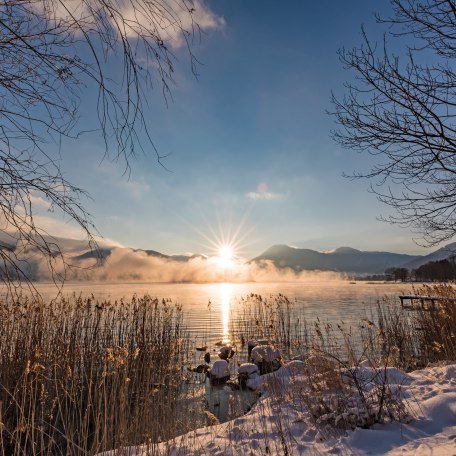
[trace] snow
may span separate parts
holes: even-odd
[[[280,351],[272,345],[258,345],[252,349],[251,358],[254,363],[265,362],[272,362],[280,358]]]
[[[174,456],[195,455],[299,455],[334,454],[360,456],[367,455],[439,455],[456,456],[456,365],[436,366],[405,374],[396,368],[375,369],[365,362],[354,374],[366,381],[366,385],[372,385],[386,378],[389,386],[404,401],[409,417],[401,422],[392,421],[374,425],[368,429],[338,429],[327,423],[334,418],[323,415],[317,420],[312,420],[306,405],[299,400],[309,378],[303,374],[305,367],[305,362],[296,360],[285,365],[276,372],[257,378],[258,389],[264,393],[248,414],[219,425],[205,427],[154,447],[153,454]],[[129,449],[128,455],[145,456],[149,453],[146,446]],[[353,413],[360,413],[354,406]]]
[[[239,366],[238,371],[239,374],[245,374],[249,375],[251,374],[258,373],[258,368],[255,364],[249,363],[244,363]]]
[[[225,360],[216,360],[213,364],[209,372],[214,377],[220,379],[231,376],[230,375],[230,371],[228,362]]]

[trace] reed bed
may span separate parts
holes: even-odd
[[[394,365],[405,370],[411,370],[423,367],[431,363],[456,361],[456,302],[449,300],[456,298],[456,289],[448,284],[434,284],[417,287],[413,290],[415,295],[424,296],[431,296],[439,298],[438,305],[435,310],[419,308],[412,311],[401,308],[389,298],[385,298],[379,305],[378,312],[378,321],[374,328],[378,333],[375,337],[369,336],[373,350],[381,353],[388,350],[395,353]]]
[[[232,317],[230,330],[235,343],[244,347],[249,339],[267,339],[276,345],[287,357],[299,355],[303,357],[316,353],[324,353],[329,357],[339,358],[350,364],[356,363],[358,359],[368,359],[380,365],[387,357],[390,364],[407,371],[426,366],[430,363],[456,360],[456,302],[450,300],[456,298],[456,288],[448,284],[419,285],[413,289],[413,294],[423,296],[432,296],[439,299],[436,309],[419,308],[410,310],[401,307],[395,298],[385,297],[378,301],[376,308],[371,309],[370,315],[360,319],[357,324],[332,323],[323,321],[318,318],[313,321],[307,320],[304,311],[286,297],[280,294],[266,298],[256,294],[252,294],[241,300],[236,312]]]
[[[257,294],[252,294],[240,299],[235,314],[231,315],[230,326],[230,332],[235,344],[244,348],[249,340],[267,339],[278,346],[288,356],[306,351],[310,344],[310,335],[308,325],[303,312],[283,294],[272,295],[268,298]]]
[[[182,309],[177,305],[148,297],[135,297],[129,302],[97,302],[92,298],[74,297],[49,303],[26,299],[0,304],[0,407],[1,417],[0,452],[9,455],[89,455],[116,448],[123,448],[141,443],[165,440],[190,429],[192,424],[179,404],[186,378],[182,366],[188,361],[188,341],[183,323]]]

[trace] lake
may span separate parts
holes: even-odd
[[[354,284],[343,280],[326,281],[285,282],[275,283],[216,283],[204,284],[148,283],[66,283],[63,292],[64,296],[73,294],[87,296],[93,294],[97,300],[129,300],[135,292],[139,297],[145,294],[162,299],[170,299],[183,307],[185,322],[193,338],[200,339],[202,343],[229,339],[230,320],[238,307],[240,299],[252,293],[260,294],[264,299],[280,293],[288,297],[306,320],[311,323],[318,317],[321,321],[337,322],[343,321],[348,324],[359,322],[363,317],[371,315],[371,310],[375,312],[375,306],[378,300],[385,296],[396,298],[401,294],[410,294],[411,284],[393,283],[358,282]],[[37,284],[38,289],[44,298],[51,298],[56,296],[55,284]]]
[[[206,425],[205,405],[221,421],[226,421],[231,415],[238,416],[247,410],[250,405],[256,401],[257,395],[251,391],[237,392],[223,386],[211,386],[203,374],[189,373],[186,367],[195,367],[203,362],[204,352],[208,351],[214,356],[219,349],[216,343],[230,341],[230,321],[241,307],[242,299],[253,293],[261,295],[266,300],[280,293],[288,297],[292,307],[296,309],[300,319],[305,318],[307,322],[311,323],[318,318],[324,322],[356,324],[364,317],[371,318],[371,313],[375,314],[377,301],[385,296],[396,298],[401,294],[410,294],[411,284],[404,284],[364,282],[351,283],[347,281],[338,280],[310,281],[299,282],[258,283],[222,283],[200,284],[151,283],[98,283],[90,282],[65,284],[63,294],[67,296],[75,295],[84,297],[93,295],[96,300],[125,301],[126,306],[134,294],[140,296],[147,294],[160,300],[165,299],[181,305],[184,313],[184,321],[190,333],[188,357],[183,371],[186,378],[181,387],[181,396],[178,402],[186,421],[190,416],[195,427]],[[55,285],[42,283],[35,285],[45,300],[55,298],[57,291]],[[247,358],[245,348],[236,347],[237,355],[229,365],[231,376],[235,376],[238,362],[245,362]],[[261,337],[256,326],[248,324],[256,337]],[[203,352],[194,349],[205,345]]]

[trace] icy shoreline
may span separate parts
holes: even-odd
[[[396,369],[389,369],[385,371],[389,389],[398,391],[407,409],[408,418],[399,423],[394,421],[374,425],[368,429],[342,430],[326,424],[323,419],[317,424],[304,404],[299,403],[300,392],[308,378],[303,375],[304,363],[293,361],[274,373],[261,377],[262,396],[248,414],[219,425],[204,427],[152,448],[146,445],[127,449],[128,456],[145,456],[149,454],[177,456],[192,455],[309,455],[322,453],[352,455],[456,455],[456,364],[428,368],[406,374]],[[361,366],[364,376],[376,370]],[[114,451],[104,455],[120,454]]]

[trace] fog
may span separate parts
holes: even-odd
[[[67,265],[64,269],[62,261],[54,261],[54,273],[64,274],[66,280],[85,281],[129,282],[133,281],[150,282],[189,283],[224,282],[279,282],[327,280],[339,280],[344,277],[340,274],[335,272],[321,271],[305,271],[297,272],[288,268],[277,268],[269,261],[263,261],[259,263],[248,263],[244,261],[232,262],[228,265],[221,265],[217,258],[204,258],[198,257],[192,258],[187,261],[175,261],[170,259],[147,255],[145,251],[136,251],[126,248],[114,248],[108,258],[101,262],[91,258],[77,261],[66,257]],[[43,259],[38,264],[38,280],[51,280],[52,276],[48,262]]]
[[[259,263],[233,262],[228,266],[221,266],[217,258],[204,258],[198,257],[192,258],[187,261],[174,261],[170,259],[151,256],[142,251],[136,251],[125,248],[115,248],[103,264],[97,266],[94,259],[78,262],[78,268],[70,267],[67,271],[67,279],[74,280],[89,280],[115,282],[128,282],[132,281],[153,282],[191,282],[195,283],[214,282],[280,282],[313,280],[332,280],[341,279],[342,275],[334,272],[312,271],[303,271],[299,272],[286,268],[277,268],[269,261],[263,261]]]

